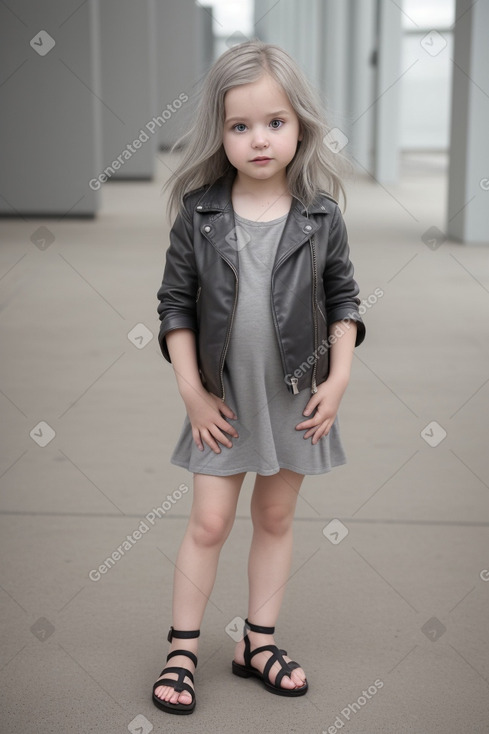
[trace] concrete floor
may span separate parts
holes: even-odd
[[[253,477],[248,476],[240,497],[236,522],[222,553],[217,581],[203,621],[196,682],[197,708],[192,717],[172,717],[153,707],[150,690],[166,659],[173,565],[190,507],[191,474],[168,463],[184,413],[170,366],[162,358],[157,343],[156,292],[161,281],[168,230],[160,190],[172,158],[160,153],[157,181],[109,183],[103,189],[103,208],[95,221],[4,219],[0,254],[2,358],[0,378],[2,425],[0,497],[3,562],[0,576],[2,732],[29,734],[53,732],[233,732],[381,734],[489,733],[489,655],[487,615],[489,596],[489,467],[487,441],[489,338],[489,250],[450,242],[424,244],[430,227],[445,228],[446,161],[438,156],[404,158],[402,182],[385,188],[361,176],[348,184],[349,200],[345,215],[356,273],[364,299],[380,287],[385,294],[366,313],[367,340],[356,352],[352,380],[339,412],[349,463],[325,475],[306,478],[298,500],[293,567],[277,629],[277,642],[305,667],[311,689],[297,700],[270,695],[256,682],[231,675],[234,642],[225,630],[235,617],[246,615],[246,556],[251,534],[249,503]],[[105,575],[92,574],[130,535],[134,540]],[[322,531],[333,519],[347,527],[349,533],[335,546]],[[148,526],[136,541],[133,532]],[[161,519],[150,521],[159,506]]]

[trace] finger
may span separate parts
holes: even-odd
[[[311,427],[304,435],[304,438],[307,439],[316,434],[319,429],[318,429],[318,425]],[[321,427],[321,424],[319,424],[319,428]]]
[[[329,422],[322,424],[315,433],[313,437],[312,442],[313,444],[317,444],[320,440],[328,434],[329,430]]]
[[[317,426],[321,421],[321,417],[316,413],[313,417],[307,420],[303,421],[296,426],[296,430],[306,430]]]
[[[237,419],[237,417],[233,410],[227,405],[224,401],[220,400],[219,408],[220,412],[228,418],[235,419]]]
[[[192,433],[193,439],[197,447],[200,451],[204,451],[204,447],[201,439],[200,432],[198,429],[192,429]]]
[[[322,429],[318,429],[314,434],[312,438],[312,444],[315,445],[317,444],[322,437],[323,433],[322,434]]]
[[[202,437],[205,442],[213,452],[217,454],[221,453],[221,450],[219,446],[208,429],[203,429],[201,432]]]
[[[237,439],[239,436],[236,428],[223,419],[219,419],[221,420],[216,421],[216,426],[223,431],[227,433]]]
[[[218,396],[213,393],[209,393],[214,402],[215,407],[217,407],[218,411],[224,415],[229,418],[237,419],[237,417],[233,410]]]
[[[309,439],[307,438],[313,437],[313,443],[317,443],[317,441],[329,432],[329,428],[331,424],[330,419],[325,419],[323,418],[317,425],[310,428],[304,435],[304,439]]]
[[[212,434],[213,438],[221,443],[225,446],[229,448],[233,445],[231,441],[220,429],[217,425],[214,425],[209,428],[210,433]]]
[[[303,411],[303,415],[307,416],[311,414],[311,412],[315,409],[319,402],[319,398],[315,395],[311,397]]]

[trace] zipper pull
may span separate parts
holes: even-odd
[[[293,394],[297,394],[299,393],[298,384],[298,378],[293,377],[289,379],[292,386],[292,390]]]
[[[311,387],[311,394],[315,394],[318,391],[315,377],[313,377]]]

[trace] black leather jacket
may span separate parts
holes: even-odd
[[[337,203],[327,195],[321,194],[307,211],[295,197],[288,215],[271,274],[271,306],[283,365],[284,379],[290,392],[295,394],[307,387],[315,393],[318,385],[327,378],[329,370],[328,325],[344,319],[357,321],[356,347],[364,340],[365,327],[358,310],[360,302],[358,285],[354,279],[345,224]],[[158,291],[160,323],[159,342],[164,357],[171,362],[165,337],[169,331],[179,328],[188,328],[196,331],[198,361],[202,381],[207,390],[225,399],[223,372],[239,291],[239,252],[236,246],[235,222],[231,199],[231,188],[235,174],[233,170],[210,186],[189,192],[171,230],[162,284]]]

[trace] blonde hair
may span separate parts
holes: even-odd
[[[169,214],[182,206],[184,195],[192,190],[214,182],[229,171],[232,167],[227,158],[222,144],[225,113],[225,94],[234,87],[256,81],[267,72],[284,90],[298,118],[303,136],[295,155],[286,170],[289,192],[307,207],[311,205],[317,194],[324,190],[338,201],[341,192],[346,205],[346,193],[339,174],[345,169],[346,158],[329,149],[324,140],[329,129],[321,106],[307,79],[292,58],[281,48],[275,45],[253,40],[232,47],[221,55],[210,69],[202,87],[193,127],[174,144],[173,151],[186,143],[183,159],[162,190],[171,189],[168,204]]]

